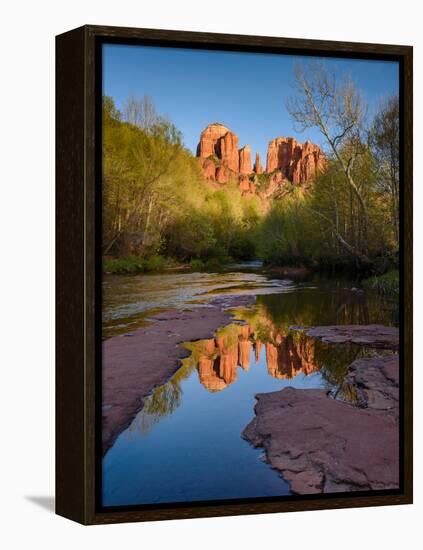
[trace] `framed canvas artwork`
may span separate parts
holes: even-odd
[[[57,449],[57,514],[88,524],[412,503],[412,47],[110,27],[86,26],[57,36],[57,174]]]

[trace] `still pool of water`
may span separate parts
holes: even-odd
[[[290,493],[287,483],[263,461],[263,450],[254,448],[241,437],[242,431],[254,416],[255,394],[279,390],[287,386],[299,388],[326,388],[339,394],[346,390],[342,383],[346,368],[356,357],[373,352],[356,346],[327,346],[306,337],[304,333],[290,330],[291,326],[379,322],[385,324],[396,324],[396,304],[359,291],[346,282],[314,281],[298,285],[266,278],[262,273],[240,273],[175,275],[113,278],[106,279],[104,321],[106,335],[131,330],[165,302],[165,307],[197,307],[203,300],[217,293],[235,293],[248,292],[258,294],[256,306],[235,311],[237,321],[218,330],[214,338],[185,344],[192,352],[168,383],[155,389],[131,424],[118,438],[103,459],[103,506],[229,499],[286,495]]]

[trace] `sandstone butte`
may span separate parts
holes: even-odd
[[[252,166],[250,145],[246,145],[238,149],[238,136],[222,124],[216,122],[207,126],[200,135],[200,139],[197,149],[197,156],[201,165],[204,176],[207,180],[219,183],[225,183],[231,180],[238,181],[241,191],[246,194],[255,193],[257,184],[257,176],[264,173],[268,174],[273,188],[277,188],[282,184],[287,181],[300,185],[313,181],[318,173],[324,169],[325,159],[322,150],[316,145],[308,141],[303,144],[291,137],[279,137],[269,141],[265,171],[262,166],[259,153],[256,153],[254,165]]]

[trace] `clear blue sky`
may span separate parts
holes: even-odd
[[[274,54],[262,54],[138,46],[112,45],[103,45],[103,93],[113,98],[121,110],[128,95],[142,96],[147,93],[152,98],[159,113],[168,116],[182,133],[185,145],[195,154],[200,133],[211,122],[221,122],[238,135],[240,147],[248,143],[251,147],[253,157],[258,150],[265,163],[268,142],[278,136],[293,136],[302,141],[308,139],[322,145],[323,141],[319,132],[313,129],[300,134],[296,133],[286,108],[286,98],[293,93],[294,67],[296,61],[307,60],[298,56]],[[337,74],[350,76],[361,91],[372,114],[382,98],[398,93],[399,79],[398,63],[368,60],[353,60],[326,58],[329,67],[335,65]]]

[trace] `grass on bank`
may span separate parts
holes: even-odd
[[[365,289],[375,291],[380,294],[388,296],[399,296],[399,270],[393,270],[381,275],[376,275],[364,280],[362,284]]]
[[[157,272],[163,271],[166,264],[166,260],[163,256],[155,255],[147,258],[143,258],[136,256],[132,256],[116,259],[107,259],[103,260],[103,272],[107,274],[135,274]]]
[[[209,272],[218,272],[222,270],[224,264],[229,262],[231,259],[226,259],[223,261],[216,257],[212,257],[205,261],[200,259],[192,259],[189,265],[192,272],[200,272],[204,271]]]
[[[132,274],[155,273],[161,272],[167,269],[171,269],[177,267],[182,268],[186,268],[193,272],[218,272],[222,270],[224,264],[231,260],[231,258],[226,258],[222,259],[215,257],[210,258],[206,260],[198,259],[192,259],[189,264],[181,264],[174,260],[166,258],[160,255],[155,255],[147,258],[136,256],[131,256],[113,259],[103,259],[103,273],[108,274]]]

